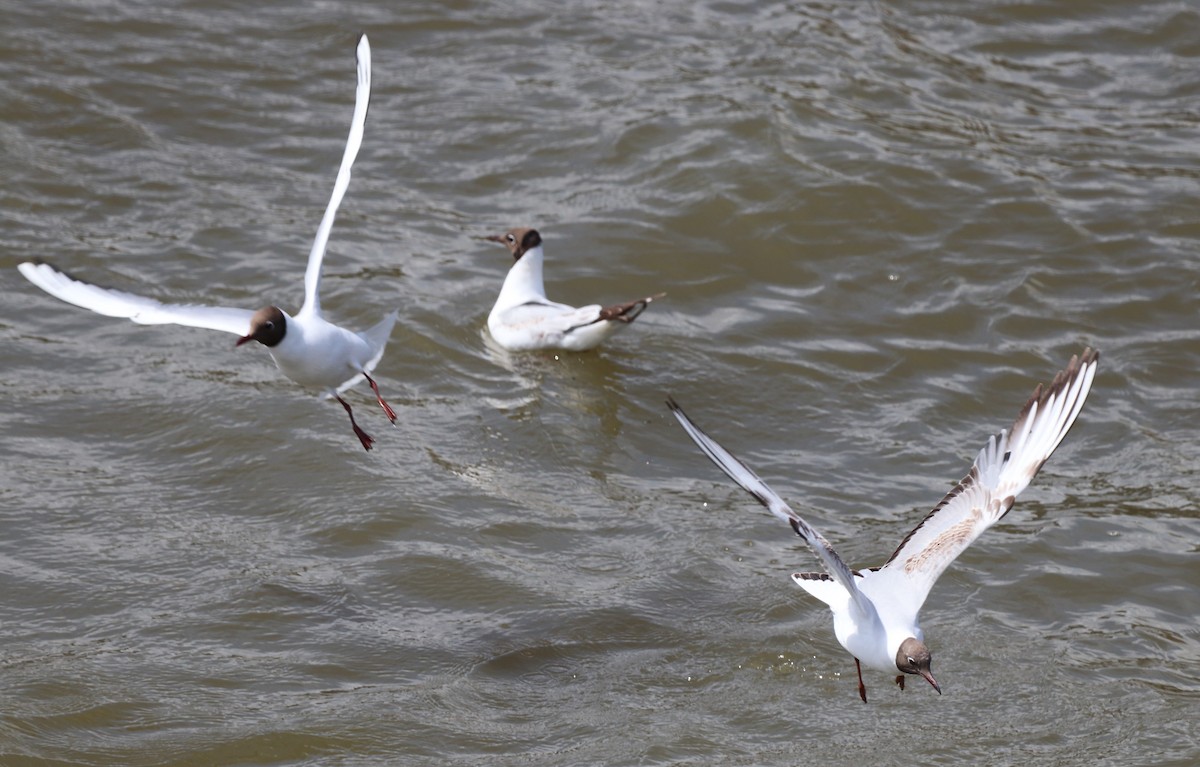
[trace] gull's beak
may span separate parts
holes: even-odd
[[[942,694],[940,686],[932,675],[930,671],[926,670],[921,670],[920,675],[937,691],[939,695]]]
[[[250,341],[254,340],[251,335],[246,335],[248,336],[239,337],[238,341],[236,342],[235,346],[240,346]]]
[[[504,235],[500,234],[490,235],[481,238],[485,240],[501,243],[505,243]]]

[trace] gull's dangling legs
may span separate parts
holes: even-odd
[[[867,703],[867,698],[865,686],[861,674],[861,665],[859,659],[855,658],[857,673],[858,671],[858,690],[861,698],[864,703]]]
[[[377,398],[378,402],[391,422],[395,424],[397,417],[396,413],[386,401],[382,397],[378,386],[375,380],[365,371],[361,373],[370,385]]]
[[[350,405],[339,395],[334,394],[334,398],[343,406],[349,417],[354,431],[366,451],[370,451],[375,440],[358,426],[354,418]]]

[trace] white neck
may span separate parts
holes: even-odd
[[[539,245],[525,253],[512,265],[501,290],[496,303],[496,308],[507,308],[525,303],[531,300],[545,299],[545,292],[543,280],[543,247]]]

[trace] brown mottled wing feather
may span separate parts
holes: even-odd
[[[1059,373],[1048,387],[1038,386],[1010,428],[992,436],[977,457],[968,474],[941,500],[916,528],[909,533],[883,567],[866,579],[862,588],[877,604],[886,603],[898,614],[913,620],[938,577],[980,534],[1006,514],[1021,491],[1026,488],[1071,428],[1085,401],[1095,375],[1099,354],[1087,348],[1081,356],[1072,358],[1067,368]]]
[[[789,523],[795,533],[804,539],[817,555],[831,578],[843,587],[849,594],[850,598],[864,614],[873,614],[873,610],[856,584],[854,574],[824,537],[796,513],[748,467],[696,426],[673,399],[668,399],[666,404],[684,429],[702,451],[731,479],[768,509],[771,513]]]
[[[666,293],[660,293],[655,295],[625,303],[601,308],[596,318],[590,322],[568,328],[568,332],[577,328],[603,321],[617,321],[627,323],[633,322],[653,300],[664,297]]]

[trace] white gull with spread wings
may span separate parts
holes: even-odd
[[[383,399],[370,373],[379,362],[398,315],[395,311],[371,328],[357,333],[325,321],[320,310],[319,292],[323,259],[336,212],[347,190],[351,176],[351,168],[361,146],[371,90],[371,51],[366,35],[361,36],[357,48],[357,83],[355,107],[350,131],[335,186],[311,249],[305,275],[305,298],[300,310],[293,317],[274,305],[256,311],[200,305],[164,304],[154,299],[84,283],[44,263],[24,262],[17,267],[28,280],[56,298],[106,316],[127,318],[139,324],[175,324],[238,334],[237,346],[252,340],[264,345],[280,370],[288,377],[303,386],[321,390],[341,404],[350,417],[353,430],[365,449],[370,450],[374,440],[356,424],[351,407],[339,394],[364,379],[368,381],[388,419],[394,424],[397,415]]]
[[[860,665],[892,673],[901,671],[895,682],[903,689],[904,673],[922,676],[940,693],[941,689],[930,671],[931,658],[917,616],[937,578],[980,534],[1003,517],[1063,439],[1081,411],[1093,381],[1100,354],[1088,348],[1044,387],[1040,383],[1010,428],[992,436],[980,452],[969,472],[907,536],[883,566],[861,571],[850,569],[826,539],[785,503],[755,473],[696,426],[671,398],[668,406],[696,445],[726,474],[773,513],[789,523],[817,554],[826,573],[796,573],[791,577],[808,592],[827,604],[833,613],[835,637],[856,659],[860,697],[867,702]]]

